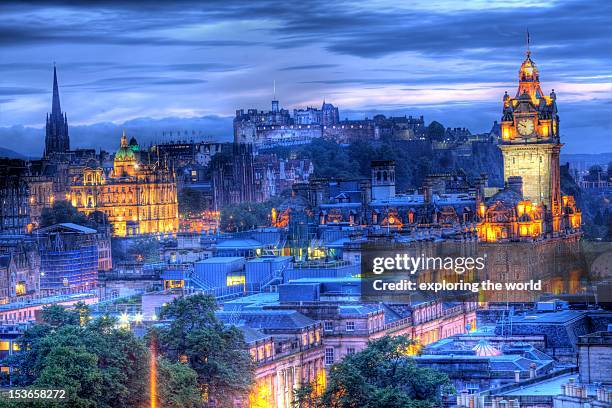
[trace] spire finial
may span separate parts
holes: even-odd
[[[58,82],[57,77],[57,72],[55,63],[54,61],[53,83],[52,107],[52,115],[57,116],[62,116],[61,111]]]
[[[528,29],[527,28],[526,35],[526,51],[527,57],[530,57],[530,34]]]
[[[276,82],[277,81],[273,80],[273,99],[276,100]]]

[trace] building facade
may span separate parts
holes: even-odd
[[[113,228],[113,235],[121,237],[145,234],[175,234],[179,228],[177,191],[175,173],[165,164],[158,161],[153,164],[143,163],[136,157],[139,148],[135,137],[129,142],[124,132],[121,141],[121,145],[115,156],[112,170],[106,171],[100,167],[86,167],[74,178],[70,191],[70,200],[73,206],[87,215],[97,211],[104,213]]]
[[[0,234],[22,234],[31,230],[30,219],[29,194],[29,190],[26,178],[26,165],[23,160],[15,159],[2,159],[0,162]]]

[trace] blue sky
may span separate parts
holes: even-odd
[[[515,91],[518,69],[524,56],[526,28],[531,32],[533,58],[539,68],[544,92],[556,89],[566,152],[589,152],[612,151],[612,16],[612,1],[402,1],[311,1],[295,2],[230,0],[200,2],[182,1],[166,2],[84,1],[68,0],[56,3],[40,2],[1,3],[0,13],[0,127],[19,125],[41,127],[50,105],[52,65],[55,60],[59,71],[63,110],[67,111],[70,125],[90,125],[102,122],[120,123],[137,118],[232,116],[237,108],[268,108],[274,80],[281,104],[289,108],[320,104],[323,98],[339,106],[342,117],[358,117],[376,112],[399,114],[425,115],[426,121],[437,120],[448,126],[467,126],[474,132],[486,131],[501,114],[501,98],[505,90]],[[35,151],[43,145],[41,140],[19,141],[4,129],[0,146]],[[85,139],[72,141],[77,146],[92,142]],[[117,135],[108,135],[114,146]]]

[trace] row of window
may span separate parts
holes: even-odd
[[[327,347],[326,346],[324,355],[325,365],[330,365],[334,364],[335,360],[335,349],[332,347]],[[350,355],[355,354],[356,350],[354,347],[348,347],[346,350],[346,355]]]

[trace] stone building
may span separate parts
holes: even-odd
[[[144,163],[138,159],[136,153],[139,149],[136,139],[132,138],[129,143],[125,132],[121,138],[121,145],[114,158],[113,169],[106,171],[95,163],[91,166],[86,166],[73,180],[70,190],[70,202],[78,211],[88,214],[98,211],[104,213],[113,228],[113,235],[122,237],[145,234],[175,234],[179,228],[177,191],[175,173],[167,164],[159,161],[152,163]]]
[[[16,159],[0,159],[0,234],[22,234],[31,231],[32,227],[30,218],[29,195],[30,194],[26,177],[27,173],[26,163],[22,160]]]
[[[578,350],[578,363],[580,376],[580,380],[585,383],[596,383],[605,384],[609,386],[612,385],[612,331],[600,331],[584,335],[579,337],[577,344]]]
[[[227,309],[217,314],[221,321],[231,324],[240,321],[239,328],[243,330],[250,353],[255,363],[255,383],[249,396],[249,406],[257,406],[292,407],[295,399],[294,390],[305,384],[314,384],[317,393],[321,393],[325,386],[325,375],[322,324],[292,310],[258,310],[244,311]]]
[[[253,150],[252,145],[246,144],[238,144],[237,143],[224,145],[221,152],[211,163],[213,198],[213,202],[216,210],[226,205],[256,200],[254,173],[253,156]]]
[[[53,187],[53,178],[47,175],[36,172],[30,164],[28,174],[26,177],[26,181],[28,185],[28,189],[29,195],[28,202],[30,213],[30,217],[33,228],[38,228],[40,225],[42,217],[42,211],[46,208],[51,208],[55,200],[55,195]]]

